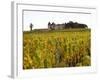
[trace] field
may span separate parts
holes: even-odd
[[[68,30],[53,30],[47,31],[49,30],[39,31],[24,31],[23,34],[23,69],[31,69],[46,68],[50,68],[67,67],[75,67],[90,66],[91,64],[91,30],[89,29],[70,29]]]

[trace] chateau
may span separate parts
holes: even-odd
[[[81,24],[76,22],[69,21],[68,23],[59,24],[55,24],[53,21],[52,23],[48,22],[48,29],[51,30],[58,30],[56,29],[60,30],[58,29],[63,29],[76,28],[87,28],[89,27],[85,24]]]

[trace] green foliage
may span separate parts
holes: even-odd
[[[54,31],[43,31],[45,32],[41,31],[43,32],[39,31],[41,32],[36,31],[30,32],[23,32],[24,36],[23,34],[23,69],[41,68],[45,68],[62,67],[67,67],[84,66],[90,66],[91,64],[91,60],[90,43],[90,30],[86,30],[88,29],[82,31],[82,28],[81,30],[77,29],[79,30],[74,30],[70,31],[72,30],[67,31],[69,30],[59,31],[60,30]]]

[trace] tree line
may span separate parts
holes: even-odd
[[[46,28],[50,30],[63,29],[68,29],[73,28],[71,29],[76,28],[87,28],[89,27],[85,24],[83,24],[76,22],[70,21],[67,23],[57,24],[53,22],[51,23],[52,22],[48,22],[48,28]],[[34,26],[31,22],[29,26],[30,30],[31,32],[33,30],[33,26]]]
[[[63,29],[76,28],[87,28],[89,27],[85,24],[82,24],[77,22],[69,21],[68,23],[58,24],[53,23],[55,22],[50,23],[52,22],[48,22],[48,28],[52,30],[55,29]]]

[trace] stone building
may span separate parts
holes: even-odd
[[[48,25],[48,29],[51,30],[59,30],[63,29],[76,28],[87,28],[89,27],[85,24],[81,24],[76,22],[69,21],[68,23],[58,24],[53,23],[55,22],[50,23],[49,21]]]

